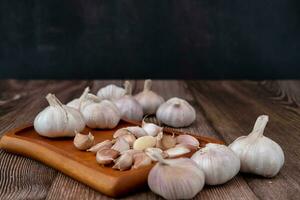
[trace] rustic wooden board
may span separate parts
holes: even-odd
[[[148,173],[154,164],[137,169],[133,169],[122,171],[112,169],[111,166],[104,166],[97,164],[94,153],[79,150],[74,147],[73,142],[73,138],[48,138],[40,136],[34,129],[32,125],[21,127],[7,133],[0,139],[0,147],[5,150],[32,158],[40,161],[91,187],[106,195],[114,197],[121,197],[139,189],[139,188],[144,187],[147,182]],[[95,138],[95,144],[108,139],[111,140],[115,131],[124,127],[138,125],[135,123],[129,123],[121,120],[117,127],[113,129],[102,130],[85,128],[84,133],[91,132]],[[224,144],[222,141],[211,138],[193,135],[200,141],[200,147],[204,147],[208,143],[215,143]],[[189,133],[180,132],[169,128],[165,128],[163,133],[176,135]],[[185,156],[192,156],[191,152]]]

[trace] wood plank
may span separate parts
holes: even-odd
[[[194,98],[191,92],[189,91],[188,86],[184,81],[167,81],[159,80],[153,82],[153,89],[163,96],[166,99],[176,96],[184,98],[191,102],[194,107],[196,107],[197,113],[197,122],[187,129],[188,130],[201,135],[219,138],[222,138],[207,119],[198,103]],[[58,174],[51,187],[48,194],[47,199],[61,199],[59,198],[68,199],[109,199],[109,198],[68,177],[59,173]],[[251,190],[243,178],[239,175],[227,184],[215,187],[210,187],[206,186],[195,198],[196,199],[256,199],[256,195]],[[141,191],[133,195],[129,196],[124,199],[161,199],[160,197],[152,193],[149,189],[145,189],[145,191]],[[103,85],[107,84],[107,81],[96,81],[92,83],[92,91],[95,92]],[[139,80],[134,82],[134,86],[133,90],[135,94],[143,88],[143,81]],[[116,83],[120,85],[121,83],[117,81]]]
[[[43,97],[49,92],[57,93],[59,97],[65,96],[68,98],[79,95],[85,83],[68,81],[57,83],[57,81],[27,81],[5,80],[0,80],[0,87],[1,92],[0,101],[0,135],[12,128],[22,125],[22,124],[32,122],[35,116],[47,103]],[[57,173],[56,171],[36,161],[0,150],[0,199],[44,199]],[[82,87],[78,90],[76,89]]]
[[[254,175],[243,174],[249,186],[260,199],[300,199],[300,163],[299,159],[300,151],[299,147],[300,133],[300,121],[299,108],[295,102],[299,103],[299,87],[296,87],[294,83],[285,82],[273,83],[275,82],[268,83],[264,82],[260,84],[256,82],[244,81],[189,81],[188,84],[197,101],[202,107],[209,121],[211,121],[214,128],[224,136],[225,141],[229,144],[238,136],[248,134],[251,130],[257,116],[261,114],[266,114],[270,116],[270,121],[265,131],[265,135],[271,138],[282,146],[285,156],[285,164],[279,175],[271,179],[265,179]]]

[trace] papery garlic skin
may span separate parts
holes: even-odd
[[[74,138],[73,143],[76,148],[80,150],[86,150],[92,146],[94,142],[94,137],[91,133],[90,131],[88,135],[87,135],[79,133],[80,132],[75,131],[76,133],[75,137]]]
[[[121,118],[124,120],[141,121],[143,117],[143,111],[142,107],[138,102],[138,101],[131,96],[131,85],[129,81],[126,81],[125,84],[126,95],[114,101],[114,102],[120,111],[121,115]]]
[[[107,128],[111,129],[116,127],[118,124],[120,120],[120,113],[117,107],[111,102],[107,100],[104,100],[99,103],[93,103],[88,105],[81,111],[83,115],[85,122],[89,128]]]
[[[191,159],[195,161],[200,167],[203,171],[205,175],[205,183],[209,185],[215,185],[222,184],[230,180],[239,172],[240,168],[240,162],[239,158],[231,149],[224,145],[209,143],[205,147],[194,153]]]
[[[47,107],[36,116],[34,120],[34,128],[39,135],[52,138],[59,137],[71,137],[75,136],[75,131],[81,132],[85,127],[85,123],[81,114],[78,110],[64,105],[52,94],[47,94],[46,98],[50,105]]]
[[[170,99],[161,105],[158,109],[156,113],[156,116],[159,121],[169,126],[174,127],[185,127],[190,125],[195,121],[196,117],[196,113],[194,108],[185,100],[175,97]]]
[[[79,97],[81,98],[76,98],[66,104],[68,106],[76,109],[80,109],[80,105],[83,97],[86,96],[87,93],[89,93],[90,89],[89,87],[86,87],[83,92],[81,96]]]
[[[253,129],[251,133],[247,136],[242,136],[238,138],[231,144],[229,146],[239,157],[241,161],[241,171],[244,172],[252,173],[266,177],[274,177],[279,172],[282,167],[284,163],[285,157],[284,159],[284,154],[281,147],[275,142],[269,138],[262,135],[267,124],[269,117],[265,115],[260,115],[257,119]]]
[[[199,166],[192,160],[187,158],[169,159],[165,160],[158,157],[159,161],[151,170],[148,176],[148,184],[151,190],[155,193],[161,196],[166,199],[190,199],[197,195],[203,188],[205,179],[204,174]]]
[[[135,98],[143,108],[144,115],[148,115],[155,114],[158,108],[164,101],[164,99],[156,93],[151,90],[152,85],[152,81],[150,79],[146,79],[144,83],[144,90],[135,96]]]
[[[125,95],[126,92],[125,89],[112,84],[111,84],[109,85],[108,85],[102,88],[97,92],[97,96],[101,98],[101,99],[105,99],[112,100],[112,101],[120,98]]]

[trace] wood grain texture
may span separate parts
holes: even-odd
[[[240,174],[230,182],[216,187],[206,187],[194,199],[300,199],[300,164],[299,160],[300,152],[299,146],[300,138],[300,114],[299,110],[300,98],[300,81],[265,81],[261,82],[245,81],[196,81],[158,80],[153,82],[153,89],[159,93],[166,99],[175,96],[187,99],[197,110],[197,122],[187,129],[205,136],[211,136],[217,138],[224,139],[226,143],[230,143],[238,136],[248,134],[252,127],[257,116],[261,114],[268,114],[271,118],[266,130],[266,135],[280,144],[285,152],[286,162],[280,174],[271,180],[246,174]],[[0,170],[1,174],[0,187],[0,199],[109,199],[109,198],[78,182],[56,171],[37,162],[27,158],[7,153],[0,150]],[[46,102],[43,97],[49,92],[55,93],[64,103],[75,97],[79,96],[85,86],[90,85],[94,93],[102,86],[112,82],[121,85],[122,81],[118,80],[92,81],[29,81],[1,80],[0,85],[0,134],[12,128],[33,120],[34,116],[45,106]],[[135,194],[127,197],[127,199],[161,199],[146,188],[142,191],[139,191]],[[144,85],[142,80],[133,81],[134,85],[134,92],[140,91]],[[38,171],[39,176],[35,176]]]

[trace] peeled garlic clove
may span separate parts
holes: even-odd
[[[130,145],[129,144],[126,140],[122,138],[118,138],[116,142],[116,143],[110,148],[120,152],[122,152],[130,149]]]
[[[85,127],[85,123],[81,113],[77,110],[68,106],[63,105],[53,94],[49,94],[45,97],[50,105],[47,107],[36,116],[34,120],[34,128],[39,135],[52,138],[57,137],[71,137],[75,136],[75,131],[81,132]]]
[[[177,146],[166,150],[165,153],[169,156],[167,157],[172,158],[176,157],[181,156],[190,152],[191,150],[188,148],[184,146]]]
[[[123,154],[118,158],[115,160],[115,165],[111,168],[116,169],[117,169],[121,171],[125,170],[130,169],[133,164],[133,155],[129,154],[131,153],[126,153],[124,154]]]
[[[268,122],[269,118],[267,115],[262,115],[257,118],[254,127],[251,133],[247,136],[242,136],[238,138],[231,144],[228,146],[239,156],[241,163],[241,172],[247,172],[252,173],[266,177],[274,177],[279,172],[282,167],[284,163],[284,154],[280,146],[275,142],[269,138],[264,136],[263,135],[264,130]]]
[[[101,99],[114,100],[118,99],[125,95],[126,92],[125,89],[112,84],[111,84],[99,89],[98,93],[97,91],[97,96],[101,98]]]
[[[83,110],[81,110],[82,113],[85,121],[87,125],[91,128],[107,128],[111,129],[116,127],[118,124],[120,120],[120,113],[117,107],[111,102],[107,100],[104,100],[99,103],[92,103],[86,106],[85,106]]]
[[[156,154],[161,154],[159,155],[163,158],[166,158],[168,155],[159,148],[147,148],[146,150],[145,148],[145,152],[153,161],[157,161],[157,159],[153,156],[151,155]]]
[[[164,150],[172,148],[176,145],[176,139],[173,134],[173,136],[166,134],[164,134],[161,136],[156,137],[158,138],[156,145],[156,147],[160,148]]]
[[[86,95],[88,92],[89,94],[90,88],[88,87],[86,87],[80,98],[76,98],[71,101],[70,102],[66,104],[68,106],[79,110],[80,108],[81,101],[82,97]]]
[[[132,126],[130,127],[126,127],[127,130],[134,135],[135,135],[136,139],[137,138],[141,137],[146,136],[148,135],[146,131],[142,128],[138,126]]]
[[[163,128],[164,127],[161,127],[155,124],[151,123],[146,123],[143,119],[142,124],[142,128],[146,131],[148,135],[152,136],[156,136],[158,133],[162,132]]]
[[[113,149],[105,149],[98,151],[96,155],[96,159],[97,163],[105,165],[108,164],[112,163],[114,159],[116,159],[119,155],[119,151],[117,151]]]
[[[133,155],[134,163],[133,167],[132,168],[136,169],[146,166],[150,165],[152,163],[152,159],[146,154],[143,152],[141,153],[137,153]]]
[[[136,150],[143,150],[150,147],[154,147],[156,143],[156,138],[151,136],[144,136],[142,137],[141,137],[136,140],[135,141],[133,145],[133,149]]]
[[[95,145],[88,149],[87,150],[87,151],[95,153],[103,149],[109,149],[111,148],[113,144],[112,141],[108,140],[106,140],[104,141],[99,143]]]
[[[128,134],[120,136],[117,138],[122,138],[123,139],[128,143],[130,147],[132,147],[136,139],[137,138],[133,135],[131,134]]]
[[[169,126],[174,127],[185,127],[190,125],[195,121],[196,117],[196,113],[194,108],[185,100],[175,97],[170,99],[161,105],[158,109],[156,113],[156,116],[159,121]]]
[[[200,168],[195,162],[188,158],[168,159],[166,160],[157,155],[156,158],[159,162],[152,168],[148,176],[148,184],[151,190],[155,193],[161,196],[166,199],[190,199],[194,197],[198,193],[201,191],[204,185],[204,181],[205,179],[204,174]]]
[[[74,138],[73,143],[76,148],[80,150],[85,150],[89,148],[93,145],[94,141],[94,137],[91,133],[90,131],[88,135],[87,135],[79,133],[80,132],[75,131],[76,134]]]
[[[205,147],[194,153],[191,159],[195,161],[200,167],[203,171],[205,175],[205,183],[209,185],[215,185],[222,184],[230,180],[239,172],[240,168],[240,162],[239,158],[231,149],[224,145],[209,143]]]
[[[120,111],[121,113],[121,118],[124,120],[130,120],[137,121],[141,121],[143,117],[143,110],[141,106],[136,99],[134,99],[131,95],[131,85],[129,81],[126,81],[125,84],[126,95],[114,101],[114,102]]]
[[[176,137],[176,142],[179,144],[190,145],[195,147],[195,149],[199,148],[200,143],[199,142],[196,138],[190,135],[184,134],[185,135],[180,135]]]
[[[164,99],[156,93],[151,90],[152,85],[152,81],[150,79],[146,79],[144,83],[144,90],[135,96],[135,98],[139,103],[142,106],[144,114],[147,115],[155,114],[158,108],[164,101]]]

